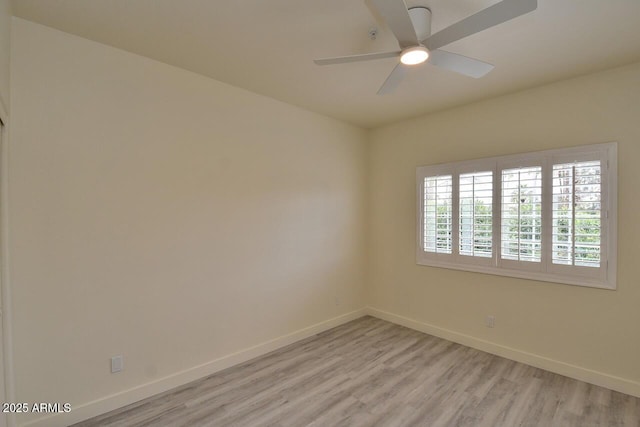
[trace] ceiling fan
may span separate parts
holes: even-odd
[[[434,34],[430,32],[431,12],[427,7],[415,7],[408,10],[404,0],[367,0],[371,7],[384,19],[399,43],[400,50],[320,59],[313,61],[319,65],[328,65],[395,57],[399,57],[400,61],[387,78],[378,91],[378,95],[390,93],[399,85],[411,66],[419,65],[427,61],[433,65],[471,77],[480,78],[493,69],[493,65],[469,57],[438,49],[441,47],[537,9],[537,0],[504,0],[466,18]]]

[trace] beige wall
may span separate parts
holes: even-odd
[[[637,334],[640,321],[640,265],[637,261],[640,237],[638,185],[638,167],[640,156],[640,63],[625,67],[557,83],[422,117],[374,130],[370,142],[370,243],[368,304],[378,309],[463,336],[551,359],[564,364],[627,379],[640,394],[640,341]],[[619,141],[619,234],[618,291],[612,291],[524,280],[420,266],[415,264],[415,166],[610,141]],[[490,314],[496,315],[496,327],[490,330],[484,326],[484,316]]]
[[[365,132],[360,129],[157,62],[15,18],[13,29],[13,123],[10,159],[11,249],[17,398],[21,402],[70,402],[75,406],[149,382],[364,307],[364,288],[366,175]],[[123,353],[126,369],[116,376],[109,373],[109,357]]]
[[[10,66],[10,62],[9,60],[10,54],[11,11],[10,0],[0,0],[0,103],[6,112],[8,112],[9,106],[9,94],[10,88],[9,84]]]

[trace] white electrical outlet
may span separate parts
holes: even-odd
[[[114,373],[119,372],[123,370],[123,357],[122,355],[118,355],[111,358],[111,373]]]
[[[494,328],[495,326],[495,316],[491,315],[487,315],[485,319],[485,323],[486,327],[490,328]]]
[[[342,303],[341,302],[340,297],[336,296],[335,297],[335,305],[338,306]]]

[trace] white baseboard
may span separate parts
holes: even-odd
[[[88,419],[136,402],[207,376],[262,355],[366,315],[365,309],[360,309],[316,324],[308,327],[211,361],[157,380],[80,405],[73,407],[71,412],[58,414],[37,419],[21,425],[31,427],[62,427]]]
[[[633,396],[640,397],[640,383],[630,380],[545,357],[487,341],[451,330],[442,328],[371,307],[364,309],[368,315],[451,341],[470,347],[555,373]]]

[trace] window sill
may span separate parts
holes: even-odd
[[[456,263],[430,259],[419,259],[415,262],[418,265],[464,271],[510,277],[522,279],[565,284],[576,286],[595,288],[609,290],[615,290],[616,286],[615,282],[612,283],[608,281],[590,277],[570,277],[554,273],[517,270],[488,266],[465,264]]]

